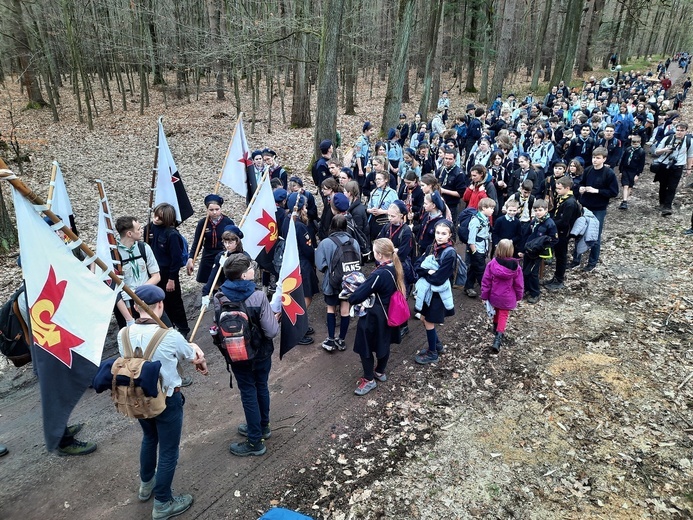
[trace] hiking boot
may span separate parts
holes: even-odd
[[[308,345],[313,343],[314,342],[313,338],[307,335],[306,335],[298,341],[298,344],[301,345]]]
[[[4,445],[0,444],[0,457],[7,455],[9,452],[8,448]]]
[[[581,263],[578,261],[574,261],[570,263],[569,268],[570,269],[576,269],[580,267]]]
[[[314,328],[309,326],[305,334],[308,336],[313,335],[315,332]]]
[[[536,304],[540,299],[540,295],[533,296],[531,295],[527,298],[527,302],[531,304]]]
[[[583,267],[583,272],[588,273],[593,271],[596,267],[596,265],[594,265],[588,264],[584,269]]]
[[[386,373],[382,373],[376,372],[374,371],[374,378],[381,382],[386,382],[388,378],[387,377]]]
[[[183,387],[187,387],[193,384],[193,380],[192,376],[184,376],[186,377],[182,377],[181,385],[179,386]]]
[[[556,281],[552,283],[545,285],[545,288],[550,291],[556,291],[560,290],[564,288],[564,283]]]
[[[669,216],[673,214],[673,212],[671,208],[663,208],[661,212],[661,216],[666,217],[664,216]]]
[[[556,278],[554,277],[549,280],[541,280],[540,283],[541,286],[546,286],[552,284],[556,282]]]
[[[152,520],[165,520],[181,514],[190,508],[193,502],[193,496],[188,494],[173,496],[172,499],[166,502],[161,502],[155,499],[152,514]]]
[[[59,447],[57,450],[57,454],[60,456],[67,456],[84,455],[89,454],[95,451],[97,447],[96,443],[80,441],[74,438],[70,445],[63,447]]]
[[[345,351],[347,347],[346,346],[345,340],[340,338],[337,338],[335,341],[337,349],[340,351]]]
[[[156,483],[156,475],[148,482],[140,481],[139,491],[138,492],[138,499],[143,502],[148,501],[151,497],[154,488]]]
[[[260,456],[266,454],[266,447],[263,441],[261,440],[254,444],[250,443],[249,441],[245,441],[240,443],[233,443],[229,446],[229,450],[231,454],[242,457],[249,456]]]
[[[628,208],[628,202],[624,200],[624,202],[623,200],[619,206],[619,209],[623,210],[627,210]]]
[[[433,352],[429,350],[425,350],[427,351],[423,354],[417,354],[415,357],[415,363],[424,365],[429,364],[437,362],[439,357],[437,352]]]
[[[358,381],[358,385],[354,392],[356,395],[361,396],[365,395],[378,386],[374,379],[370,381],[364,378],[360,378]]]
[[[687,235],[689,236],[693,235],[693,228],[691,228],[686,230],[682,233],[685,235]]]
[[[491,347],[492,352],[496,354],[498,354],[499,353],[501,349],[501,345],[503,337],[503,333],[499,332],[497,332],[493,343]]]
[[[262,428],[262,436],[263,440],[271,438],[272,434],[271,430],[270,425],[268,425]],[[238,426],[237,430],[240,435],[247,437],[248,436],[247,423],[242,423]]]
[[[328,352],[334,352],[337,348],[337,344],[334,338],[327,338],[322,344],[322,348]]]
[[[476,298],[478,295],[477,291],[472,288],[468,288],[470,289],[465,289],[464,291],[467,296],[471,298]]]
[[[73,425],[67,426],[67,431],[66,435],[70,436],[74,436],[73,437],[83,429],[84,423],[79,423]]]

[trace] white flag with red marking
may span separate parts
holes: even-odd
[[[254,260],[264,250],[268,255],[278,239],[279,232],[276,220],[276,207],[270,181],[269,176],[265,176],[264,181],[259,185],[255,199],[250,207],[247,215],[240,228],[244,235],[243,242],[244,249]]]
[[[252,165],[251,152],[250,152],[243,128],[242,119],[239,118],[228,151],[220,179],[220,182],[230,188],[237,194],[248,198],[252,197],[254,186],[248,184],[248,167]]]

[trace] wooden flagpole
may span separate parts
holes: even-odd
[[[214,189],[213,194],[217,194],[221,184],[221,180],[228,158],[230,147],[234,140],[237,131],[242,122],[243,113],[241,112],[236,123],[229,146],[227,148],[223,164],[218,176]],[[204,223],[197,243],[195,246],[195,252],[192,261],[192,270],[194,266],[201,250],[205,232],[209,217],[207,210],[206,213]]]
[[[226,251],[220,259],[220,264],[212,284],[211,288],[211,292],[213,292],[215,288],[224,265],[226,260],[230,254]],[[197,332],[202,319],[207,309],[207,306],[202,306],[201,310],[193,330],[189,338],[189,342],[194,342],[194,338]]]
[[[80,249],[90,258],[96,257],[94,262],[103,272],[107,272],[110,279],[118,286],[122,284],[122,288],[133,300],[139,307],[149,314],[160,327],[165,328],[169,328],[155,314],[148,305],[141,300],[129,286],[125,285],[120,277],[97,257],[95,253],[74,234],[70,227],[63,222],[63,226],[61,229],[70,240],[75,241],[80,241]],[[4,161],[0,158],[0,180],[7,180],[17,191],[34,205],[41,206],[45,206],[45,201],[33,191],[9,169]],[[50,209],[46,209],[42,212],[51,219],[56,224],[62,222]]]
[[[103,185],[103,181],[99,179],[96,179],[97,188],[99,193],[100,201],[105,217],[105,221],[108,231],[107,236],[110,248],[111,256],[115,266],[115,270],[116,274],[121,275],[122,273],[122,265],[120,255],[117,246],[117,242],[115,238],[115,229],[110,210],[110,206],[107,199]]]
[[[48,193],[46,205],[50,210],[52,206],[55,187],[55,180],[56,180],[58,164],[57,161],[53,161],[51,171],[51,176]]]
[[[147,232],[144,238],[145,242],[149,243],[149,236],[151,228],[154,197],[154,194],[156,190],[156,185],[158,170],[159,146],[159,124],[162,122],[163,116],[158,117],[157,132],[157,137],[155,151],[154,163],[152,172],[152,176],[148,209],[148,215]]]

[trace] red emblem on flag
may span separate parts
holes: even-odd
[[[243,155],[239,160],[238,158],[238,162],[242,163],[246,167],[247,167],[253,164],[253,162],[249,157],[249,153],[248,151],[244,151]]]
[[[305,314],[305,312],[301,305],[292,297],[292,292],[301,285],[302,281],[299,265],[283,280],[282,287],[282,305],[286,315],[294,327],[296,325],[298,316]]]
[[[262,212],[262,216],[255,221],[269,231],[257,244],[263,247],[268,254],[278,239],[278,229],[276,220],[263,209]]]
[[[64,295],[67,284],[66,279],[58,283],[52,265],[49,270],[47,280],[39,296],[30,309],[30,316],[34,343],[59,360],[71,369],[72,355],[71,350],[82,344],[84,340],[74,335],[59,325],[53,322],[53,317],[59,308]]]

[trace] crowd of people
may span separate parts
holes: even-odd
[[[603,231],[609,204],[620,195],[619,210],[626,212],[649,155],[659,188],[658,209],[662,217],[671,217],[679,180],[693,168],[693,141],[678,111],[688,87],[674,97],[667,66],[689,67],[687,53],[653,73],[627,73],[599,81],[592,77],[581,89],[570,89],[562,81],[540,99],[529,93],[521,100],[511,93],[486,107],[470,104],[452,120],[449,94],[443,91],[435,117],[429,122],[419,113],[410,122],[404,113],[382,141],[374,141],[375,125],[364,121],[358,141],[338,159],[333,141],[325,139],[310,173],[317,192],[311,193],[303,176],[288,174],[271,148],[253,152],[249,174],[271,178],[277,225],[283,239],[294,221],[306,308],[323,293],[327,334],[320,347],[329,354],[346,350],[352,318],[357,318],[351,346],[360,359],[362,374],[353,393],[362,397],[387,380],[391,344],[403,342],[410,325],[391,326],[391,310],[402,299],[413,298],[414,319],[421,322],[427,341],[416,348],[414,362],[423,365],[439,362],[446,349],[437,327],[456,314],[453,288],[458,273],[466,271],[465,296],[482,299],[495,333],[489,349],[496,355],[501,352],[509,314],[524,298],[530,305],[539,302],[542,290],[563,291],[568,268],[588,273],[599,267]],[[243,249],[243,233],[223,211],[224,198],[213,193],[203,200],[208,214],[198,222],[186,262],[185,241],[176,228],[175,209],[167,203],[154,207],[152,223],[144,228],[135,217],[120,217],[116,223],[124,281],[177,333],[154,355],[161,363],[170,411],[164,416],[140,420],[143,430],[139,499],[155,498],[153,518],[170,518],[191,506],[192,495],[173,495],[170,486],[176,464],[183,416],[180,388],[192,381],[182,375],[181,362],[192,361],[199,372],[207,373],[203,351],[185,340],[190,332],[180,284],[181,273],[196,274],[203,308],[215,306],[214,343],[225,304],[239,304],[247,315],[257,355],[250,361],[227,361],[241,394],[246,421],[237,428],[246,441],[230,444],[229,451],[236,456],[263,455],[271,435],[268,379],[281,310],[276,304],[278,266],[271,252],[252,259]],[[115,306],[119,326],[128,328],[133,345],[145,346],[156,325],[125,293]],[[315,328],[309,327],[299,345],[314,344]],[[193,254],[200,246],[199,265],[195,266]],[[693,235],[693,218],[686,234]]]

